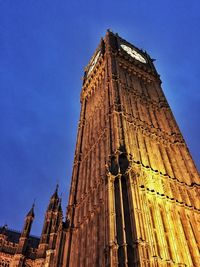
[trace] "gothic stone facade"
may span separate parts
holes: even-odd
[[[105,266],[191,266],[200,266],[199,248],[200,244],[200,234],[198,230],[200,205],[199,198],[199,175],[183,138],[162,90],[160,78],[154,66],[153,61],[147,53],[138,49],[118,36],[108,31],[105,37],[101,42],[90,62],[85,74],[81,96],[81,110],[68,210],[67,214],[69,222],[69,233],[67,237],[65,250],[66,256],[64,266],[76,267]]]
[[[57,201],[46,214],[46,221],[34,259],[28,266],[98,267],[155,267],[159,266],[166,267],[198,267],[200,260],[199,250],[200,246],[200,235],[198,227],[200,221],[199,182],[199,175],[197,170],[162,90],[160,78],[149,55],[108,30],[105,37],[100,43],[88,65],[85,72],[81,96],[81,109],[70,193],[65,224],[61,221],[61,209]],[[26,258],[19,248],[15,254],[15,266],[25,266],[19,264],[19,258]]]
[[[33,206],[26,216],[24,225],[23,229],[21,233],[13,230],[8,229],[6,226],[0,228],[0,267],[24,267],[61,266],[58,260],[62,258],[61,251],[63,246],[62,239],[64,231],[65,233],[66,224],[61,220],[63,219],[61,205],[61,200],[58,196],[58,189],[57,187],[50,200],[48,207],[46,211],[42,233],[40,238],[32,236],[30,234],[32,223],[34,219],[34,204]]]

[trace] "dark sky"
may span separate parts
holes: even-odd
[[[39,235],[42,227],[44,214],[50,197],[58,181],[63,198],[63,208],[65,212],[68,198],[80,105],[79,100],[83,70],[98,44],[101,37],[105,35],[106,29],[110,28],[128,41],[145,50],[153,57],[157,59],[155,64],[163,82],[163,88],[169,102],[190,150],[199,169],[200,165],[199,121],[200,107],[200,90],[199,86],[200,68],[200,0],[163,1],[157,0],[152,1],[146,0],[103,0],[99,1],[91,0],[70,1],[64,0],[0,0],[0,225],[7,223],[10,228],[21,230],[25,215],[31,206],[34,198],[36,198],[35,220],[32,233]]]

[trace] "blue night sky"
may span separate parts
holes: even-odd
[[[163,88],[172,109],[199,170],[200,168],[200,145],[199,138],[200,90],[199,86],[200,68],[200,4],[199,0],[155,1],[140,0],[108,1],[82,0],[77,1],[51,0],[0,0],[0,170],[0,225],[7,223],[11,229],[21,230],[25,215],[36,197],[35,220],[33,226],[32,233],[40,236],[45,212],[49,199],[58,181],[63,199],[63,209],[65,214],[70,184],[80,106],[79,99],[82,81],[83,70],[105,32],[109,28],[116,32],[126,40],[147,51],[152,57],[157,59],[155,64],[163,82]]]

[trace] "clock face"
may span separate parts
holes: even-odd
[[[143,63],[147,63],[146,59],[134,49],[126,45],[122,44],[120,45],[123,50],[127,52],[130,56]]]
[[[95,66],[97,62],[99,57],[100,57],[101,51],[99,51],[96,55],[92,61],[92,63],[90,65],[87,75],[89,75]]]

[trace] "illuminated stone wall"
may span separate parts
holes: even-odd
[[[66,238],[64,260],[64,266],[77,267],[84,266],[199,266],[199,254],[198,249],[200,236],[198,230],[200,204],[198,199],[199,181],[199,175],[161,88],[161,82],[151,59],[148,54],[134,47],[118,36],[108,31],[106,36],[100,44],[86,69],[81,96],[81,110],[74,164],[69,202],[67,214],[70,226]],[[121,49],[121,43],[131,47],[146,60],[142,62]]]

